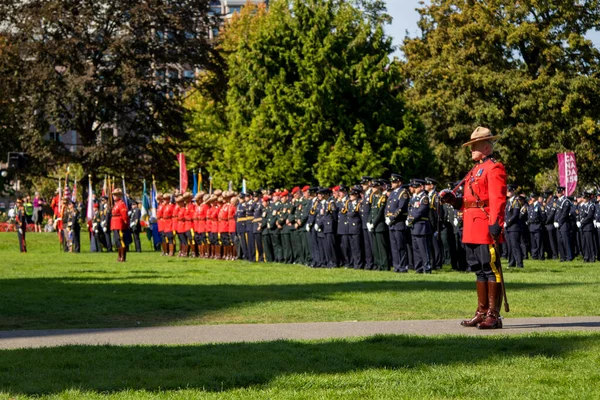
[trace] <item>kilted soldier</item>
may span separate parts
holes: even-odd
[[[15,215],[17,230],[18,239],[20,248],[20,252],[25,253],[27,252],[26,243],[27,219],[24,206],[22,199],[17,199],[17,207]]]
[[[140,231],[141,233],[141,211],[138,206],[138,202],[135,200],[131,200],[131,210],[129,211],[130,215],[130,227],[135,248],[135,252],[141,252]]]
[[[408,208],[410,200],[410,196],[407,189],[401,187],[404,179],[401,175],[392,173],[390,179],[392,190],[386,206],[385,220],[389,228],[391,257],[394,272],[404,273],[408,271],[408,259],[406,237],[406,220],[408,216]]]
[[[317,209],[316,226],[317,228],[320,253],[323,257],[321,267],[336,268],[338,265],[335,246],[335,223],[334,216],[337,211],[335,200],[331,195],[331,189],[327,188],[322,188],[318,190],[319,205]]]
[[[381,179],[373,181],[372,193],[369,219],[368,230],[372,236],[373,252],[375,260],[375,268],[383,272],[389,270],[388,230],[385,221],[385,216],[387,200],[387,195],[383,190],[387,182]]]
[[[521,225],[519,221],[520,219],[520,204],[515,192],[516,192],[516,185],[509,184],[507,187],[507,193],[508,199],[505,206],[505,219],[504,227],[508,248],[508,267],[515,267],[523,268],[523,256],[520,245],[521,243]]]
[[[572,205],[571,201],[565,196],[565,188],[560,186],[556,188],[557,202],[557,210],[555,214],[554,226],[557,230],[557,234],[558,238],[560,259],[561,262],[573,260],[571,244],[570,221],[570,217]]]
[[[471,155],[476,164],[465,178],[465,189],[463,198],[456,198],[452,192],[448,190],[441,192],[442,200],[453,205],[455,209],[462,209],[464,213],[464,228],[463,237],[469,266],[476,274],[478,306],[475,315],[471,319],[462,321],[461,325],[468,327],[476,326],[481,329],[494,329],[502,327],[500,308],[502,301],[503,284],[501,270],[499,265],[500,257],[497,244],[502,241],[502,228],[504,221],[506,197],[506,173],[503,165],[495,161],[491,156],[494,142],[498,137],[493,135],[489,129],[478,127],[471,136],[471,140],[462,146],[471,146]]]
[[[532,193],[530,197],[529,203],[527,210],[528,217],[527,221],[530,237],[532,259],[540,260],[544,260],[543,244],[542,239],[542,232],[545,214],[545,210],[541,202],[536,193]]]
[[[131,234],[129,230],[129,219],[127,206],[122,199],[123,195],[122,189],[118,188],[113,190],[112,194],[113,196],[114,204],[111,211],[111,217],[110,226],[113,233],[113,240],[118,250],[118,262],[126,262],[127,247],[131,242]]]
[[[411,230],[413,248],[414,266],[416,273],[431,273],[432,265],[432,259],[430,249],[430,244],[432,232],[432,227],[430,221],[430,202],[428,194],[424,189],[425,180],[421,179],[412,179],[411,183],[414,193],[410,201],[407,223]]]
[[[582,246],[584,262],[594,262],[596,258],[597,247],[596,246],[596,241],[594,236],[595,230],[594,223],[596,211],[596,205],[591,200],[593,197],[593,191],[586,191],[584,194],[584,198],[580,208],[580,218],[579,225],[582,232]]]

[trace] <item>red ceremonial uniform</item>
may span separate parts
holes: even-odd
[[[124,230],[129,228],[129,221],[128,210],[123,200],[119,199],[115,203],[112,209],[111,218],[111,224],[110,226],[112,230]]]
[[[209,209],[210,208],[208,204],[203,204],[198,207],[198,225],[197,232],[202,233],[207,232],[207,213]]]
[[[227,220],[229,204],[226,203],[221,206],[218,215],[218,231],[219,233],[223,233],[228,232],[228,220]]]
[[[159,232],[164,232],[164,227],[163,212],[165,207],[166,206],[162,203],[158,205],[156,214],[158,229]]]
[[[185,229],[186,231],[190,231],[193,229],[195,229],[194,224],[194,216],[196,207],[194,203],[188,203],[186,207],[185,225]]]
[[[501,228],[504,224],[504,217],[506,198],[506,173],[503,165],[488,157],[475,165],[465,178],[462,210],[464,227],[463,234],[463,243],[470,244],[493,244],[493,240],[489,232],[489,226],[497,223]]]
[[[216,205],[213,205],[210,209],[208,213],[208,219],[210,226],[210,232],[213,233],[218,233],[218,217],[220,209],[220,206]]]
[[[163,220],[164,218],[163,226],[164,232],[170,232],[174,231],[174,223],[176,220],[174,216],[175,205],[171,203],[168,203],[165,207],[163,211]]]
[[[231,233],[235,233],[236,231],[236,221],[235,217],[236,213],[236,208],[233,204],[229,204],[227,219],[228,219],[228,232]]]
[[[176,209],[177,220],[176,225],[176,229],[177,233],[183,233],[187,230],[185,228],[185,224],[186,212],[187,214],[186,208],[181,206],[177,205],[175,211]]]
[[[60,200],[58,195],[57,195],[52,199],[51,203],[51,207],[53,211],[54,217],[54,218],[58,218],[60,215]]]

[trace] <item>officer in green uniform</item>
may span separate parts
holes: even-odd
[[[293,253],[291,240],[292,224],[289,218],[293,219],[293,209],[289,199],[289,193],[287,189],[284,189],[280,194],[280,204],[277,219],[277,225],[280,229],[281,245],[281,258],[280,262],[291,264],[293,261]]]
[[[375,268],[381,271],[389,271],[389,251],[387,242],[388,230],[385,221],[385,213],[387,200],[387,196],[381,189],[388,183],[382,179],[374,181],[373,187],[371,209],[370,208],[368,231],[372,234],[373,240],[373,250],[375,261]]]

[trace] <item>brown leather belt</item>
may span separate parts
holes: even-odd
[[[487,207],[489,204],[488,200],[485,200],[483,201],[468,202],[466,200],[463,204],[464,208],[476,208]]]

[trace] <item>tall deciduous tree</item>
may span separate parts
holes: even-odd
[[[484,1],[462,0],[434,0],[419,9],[421,37],[405,39],[402,49],[406,57],[404,68],[410,87],[408,94],[409,104],[418,111],[431,134],[436,155],[440,161],[440,174],[452,179],[464,173],[470,168],[469,153],[457,150],[477,125],[489,126],[496,133],[503,134],[497,154],[506,165],[510,179],[529,189],[537,180],[540,190],[556,166],[556,153],[565,150],[575,150],[580,164],[580,179],[588,183],[599,183],[600,167],[597,151],[600,141],[600,110],[596,105],[600,99],[600,53],[585,36],[589,30],[600,26],[600,1],[584,0],[576,2],[520,1],[498,0]]]
[[[229,81],[226,110],[229,132],[220,143],[222,151],[212,164],[221,177],[239,182],[245,177],[251,186],[268,185],[288,185],[303,182],[312,182],[327,185],[338,183],[354,183],[363,173],[378,176],[394,171],[410,175],[424,172],[432,160],[426,159],[429,150],[422,126],[405,105],[399,64],[388,61],[393,49],[391,39],[385,35],[383,28],[389,18],[381,1],[305,0],[276,0],[269,3],[269,10],[247,6],[226,28],[223,34],[222,47],[226,55]]]
[[[152,171],[162,178],[169,175],[180,143],[187,138],[183,122],[185,109],[180,95],[194,84],[194,80],[183,77],[180,70],[194,71],[202,69],[221,71],[220,59],[207,34],[219,22],[209,12],[209,0],[5,0],[0,5],[0,28],[10,44],[17,49],[23,64],[6,73],[18,76],[20,92],[18,97],[25,103],[26,129],[20,141],[38,165],[51,165],[64,162],[80,163],[89,172],[108,171],[146,176]],[[58,132],[76,131],[82,145],[71,152],[70,145],[44,140],[50,124],[56,125]],[[168,73],[180,69],[179,75]]]

